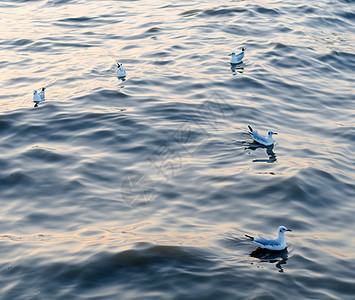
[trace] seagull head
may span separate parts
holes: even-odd
[[[279,233],[283,233],[287,231],[292,231],[292,230],[287,228],[284,226],[279,226],[279,230],[278,228]]]
[[[268,136],[271,136],[275,134],[277,135],[277,133],[270,130],[268,132]]]
[[[37,90],[34,90],[33,93],[34,95],[37,94]]]
[[[120,68],[122,64],[117,63],[118,68]]]
[[[235,52],[233,52],[228,55],[228,56],[232,56],[235,55]]]

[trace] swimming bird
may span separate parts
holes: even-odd
[[[117,73],[117,77],[121,79],[122,78],[126,77],[126,71],[123,69],[122,64],[117,63],[118,68]]]
[[[289,229],[284,226],[279,226],[278,231],[278,237],[269,239],[259,236],[259,238],[255,238],[251,236],[247,235],[244,235],[249,238],[256,244],[261,248],[270,250],[279,251],[284,250],[286,247],[286,242],[284,234],[284,232],[293,230]]]
[[[273,144],[274,142],[272,135],[277,134],[277,133],[270,130],[268,131],[268,135],[266,136],[262,136],[264,135],[259,134],[257,130],[253,130],[248,124],[248,127],[253,138],[256,142],[265,146],[269,146]]]
[[[231,60],[230,63],[233,64],[237,64],[241,63],[243,58],[244,58],[244,54],[245,48],[242,48],[240,53],[236,55],[235,52],[230,53],[229,56],[231,56]]]
[[[41,102],[45,101],[45,92],[44,94],[45,89],[44,86],[39,94],[38,95],[37,90],[34,90],[33,95],[34,93],[33,98],[33,102],[35,103],[34,107],[38,107],[38,104]]]

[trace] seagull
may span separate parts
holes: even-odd
[[[229,56],[232,56],[231,59],[230,63],[233,64],[237,64],[241,63],[243,58],[244,58],[244,54],[245,48],[242,48],[240,53],[236,55],[235,52],[230,53]]]
[[[126,77],[126,71],[123,69],[122,64],[117,63],[118,68],[117,73],[117,77],[120,79]]]
[[[269,239],[259,236],[259,238],[255,238],[251,236],[247,235],[244,235],[249,238],[256,244],[261,248],[270,250],[279,251],[286,249],[286,242],[284,234],[284,232],[288,231],[292,231],[293,230],[287,228],[284,226],[279,226],[278,231],[278,237]]]
[[[253,130],[249,125],[248,127],[253,138],[256,142],[265,146],[269,146],[275,143],[274,142],[272,135],[277,134],[277,133],[270,130],[268,131],[268,135],[266,136],[262,136],[264,135],[259,134],[257,130]]]
[[[38,107],[38,104],[41,102],[45,101],[45,95],[44,93],[45,89],[44,86],[39,94],[38,95],[37,90],[34,90],[33,95],[34,93],[33,98],[33,102],[35,103],[34,107]]]

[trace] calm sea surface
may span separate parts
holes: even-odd
[[[354,128],[355,110],[355,1],[199,1],[143,0],[132,1],[96,0],[2,0],[0,6],[0,299],[309,299],[354,299],[355,291],[355,132]],[[288,249],[276,254],[254,251],[258,247],[246,239],[243,234],[274,236],[279,225],[285,225],[294,231],[286,233]],[[248,125],[264,133],[270,129],[278,133],[273,148],[256,147],[248,133]],[[239,52],[242,47],[246,48],[244,62],[235,69],[229,63],[229,52]],[[45,102],[33,108],[32,91],[43,87],[47,88]],[[117,61],[127,70],[126,81],[116,79]]]

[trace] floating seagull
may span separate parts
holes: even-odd
[[[118,68],[117,73],[117,77],[120,79],[126,77],[126,71],[123,69],[122,64],[117,63]]]
[[[244,54],[245,48],[242,48],[242,51],[238,54],[237,55],[233,52],[228,55],[231,56],[232,56],[231,59],[230,63],[233,64],[237,64],[241,63],[243,58],[244,58]]]
[[[278,237],[269,239],[259,236],[259,238],[255,238],[251,236],[247,235],[244,235],[249,238],[256,244],[261,248],[270,250],[279,251],[284,250],[286,247],[286,242],[284,234],[284,232],[289,231],[293,231],[290,229],[288,229],[284,226],[279,226],[278,231]]]
[[[266,136],[260,135],[257,130],[253,130],[249,125],[248,127],[253,138],[256,142],[265,146],[269,146],[273,144],[274,142],[272,135],[277,133],[270,130],[268,131],[268,135]]]
[[[34,90],[33,95],[34,93],[33,98],[33,102],[35,103],[34,107],[38,107],[38,104],[41,102],[45,101],[45,95],[44,93],[45,89],[44,86],[39,94],[38,95],[37,90]]]

